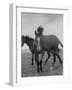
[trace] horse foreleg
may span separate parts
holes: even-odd
[[[53,69],[55,61],[56,61],[56,56],[54,51],[51,51],[51,52],[53,56],[53,63],[51,69]]]
[[[46,60],[45,61],[46,64],[47,62],[50,57],[51,56],[49,51],[47,51],[48,56]]]
[[[37,62],[37,71],[40,72],[39,67],[39,62]]]
[[[40,71],[39,68],[39,57],[38,53],[35,53],[35,60],[37,64],[37,71],[39,72]]]
[[[32,54],[32,66],[34,64],[33,60],[34,54]]]
[[[42,61],[44,54],[44,52],[42,52],[41,56],[42,54],[40,61],[40,67],[41,73],[43,71],[42,68]]]

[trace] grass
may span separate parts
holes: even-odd
[[[23,51],[22,50],[21,57],[21,75],[22,77],[26,77],[39,76],[48,76],[59,75],[63,75],[63,65],[61,65],[57,57],[56,60],[53,70],[52,68],[51,70],[51,67],[53,62],[53,58],[52,54],[50,58],[46,64],[44,63],[47,57],[47,56],[46,52],[43,59],[43,72],[38,73],[37,70],[37,65],[34,59],[34,65],[31,65],[32,61],[31,58],[32,60],[31,53],[26,52],[26,53]],[[63,62],[63,54],[64,53],[60,52],[60,56],[61,56]]]

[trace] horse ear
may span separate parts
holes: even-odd
[[[21,38],[24,38],[25,36],[23,34]]]
[[[24,38],[24,35],[23,36]]]
[[[25,37],[23,34],[23,39]]]

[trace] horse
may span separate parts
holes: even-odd
[[[21,37],[21,45],[23,47],[24,43],[26,43],[29,46],[29,48],[32,54],[32,66],[34,64],[34,59],[35,59],[36,62],[37,63],[37,71],[39,72],[39,65],[40,63],[39,63],[39,54],[41,53],[41,51],[37,51],[37,40],[34,39],[28,36],[25,36],[24,35]],[[50,54],[48,53],[48,57]],[[34,58],[35,57],[35,58]]]
[[[31,65],[33,65],[34,61],[33,59],[34,57],[34,39],[28,36],[24,36],[24,34],[21,38],[21,44],[22,48],[25,42],[28,46],[32,55],[32,61]]]
[[[21,38],[21,44],[22,48],[25,42],[29,47],[30,50],[32,54],[32,66],[34,63],[34,58],[35,56],[35,60],[37,64],[37,70],[39,73],[39,60],[38,62],[39,58],[39,53],[41,52],[37,52],[37,46],[36,48],[37,44],[36,46],[37,41],[34,39],[28,36],[24,36],[24,34]]]
[[[36,32],[35,30],[35,33],[36,39],[38,43],[37,44],[37,51],[40,51],[42,55],[41,54],[41,59],[39,60],[40,62],[41,72],[42,70],[42,59],[44,55],[44,53],[46,50],[48,54],[49,52],[49,56],[47,57],[50,57],[50,52],[53,56],[53,60],[52,69],[54,66],[54,64],[56,60],[56,55],[62,65],[62,61],[60,57],[59,52],[60,51],[58,47],[60,43],[61,47],[63,47],[62,43],[61,42],[56,35],[44,35],[42,34],[43,30],[42,26],[41,28],[40,26],[37,30]],[[45,61],[46,63],[49,58],[46,58],[48,59]]]

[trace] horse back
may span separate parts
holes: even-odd
[[[40,37],[40,45],[42,49],[47,49],[45,50],[53,48],[57,48],[59,44],[59,42],[58,38],[54,35],[50,35],[44,36],[44,35]]]

